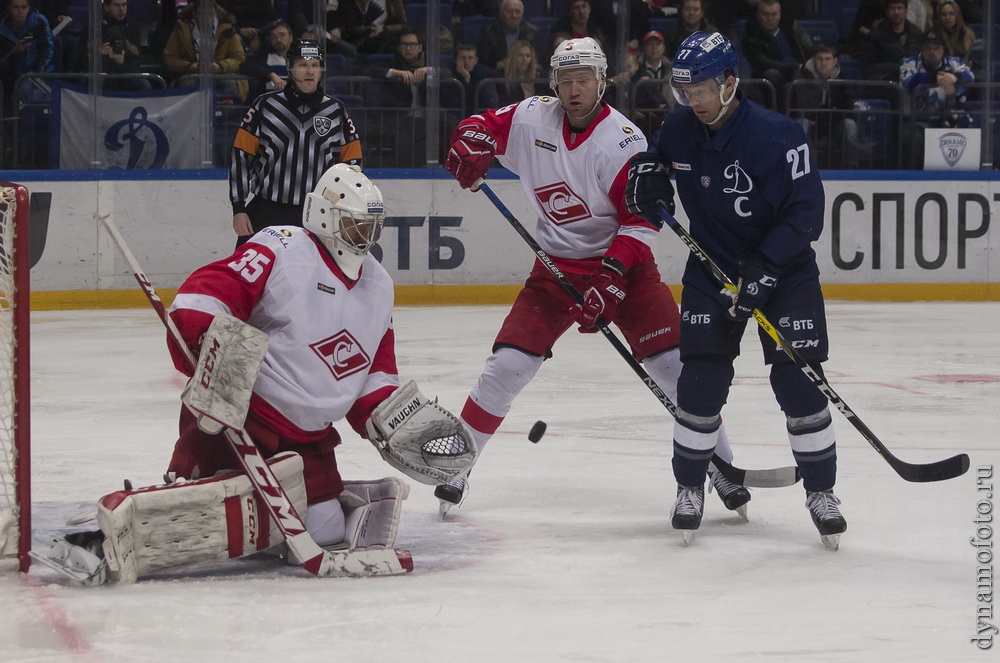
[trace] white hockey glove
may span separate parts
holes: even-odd
[[[474,464],[478,452],[471,432],[457,417],[435,403],[428,402],[412,380],[401,387],[375,409],[366,425],[367,437],[379,451],[385,461],[411,478],[429,485],[439,485],[468,472]]]
[[[224,427],[242,430],[249,410],[250,399],[257,374],[268,348],[269,338],[267,334],[228,314],[217,314],[202,340],[201,349],[195,371],[182,394],[182,401],[197,415],[199,428],[208,433],[220,433]]]

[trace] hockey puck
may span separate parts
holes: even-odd
[[[528,439],[533,443],[538,443],[546,431],[547,426],[544,421],[538,420],[532,427],[528,435]]]

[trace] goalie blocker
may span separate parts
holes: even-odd
[[[107,582],[132,583],[144,577],[207,563],[220,562],[271,549],[284,555],[283,537],[264,509],[248,478],[242,474],[228,474],[207,479],[116,492],[103,497],[98,505],[99,532],[78,532],[52,542],[45,550],[30,553],[34,559],[85,585],[99,585]],[[412,570],[412,564],[404,566],[401,560],[410,560],[407,552],[393,550],[404,498],[408,496],[408,486],[395,477],[378,480],[345,482],[345,489],[338,498],[345,514],[346,538],[328,549],[347,551],[337,556],[342,569],[336,575],[388,575]],[[267,461],[299,513],[306,513],[306,495],[301,456],[288,451]]]
[[[366,425],[367,437],[379,451],[385,461],[411,478],[429,485],[438,485],[467,474],[475,462],[478,452],[471,432],[459,419],[436,403],[428,401],[412,380],[398,389],[375,409]]]

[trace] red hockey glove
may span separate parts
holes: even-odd
[[[618,261],[611,258],[605,258],[603,262],[604,267],[595,279],[595,283],[584,295],[584,302],[576,320],[580,325],[579,332],[584,333],[596,333],[597,320],[601,319],[606,324],[610,324],[613,320],[617,308],[626,295],[625,288],[624,266]]]
[[[474,191],[478,191],[477,181],[481,178],[485,178],[497,150],[497,142],[482,125],[470,124],[466,126],[457,128],[453,136],[453,141],[445,162],[445,169],[457,179],[461,187]]]

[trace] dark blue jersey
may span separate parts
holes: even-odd
[[[786,116],[766,110],[741,96],[739,106],[720,130],[712,136],[689,107],[678,105],[668,114],[650,150],[663,158],[676,177],[677,193],[690,221],[690,234],[733,281],[738,277],[740,259],[762,258],[781,268],[778,289],[785,290],[819,274],[811,243],[822,234],[825,204],[824,192],[816,163],[800,125]],[[720,287],[692,254],[688,260],[683,282],[708,294],[718,293]]]

